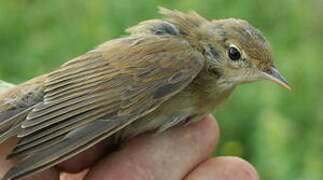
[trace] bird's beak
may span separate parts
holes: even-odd
[[[273,67],[271,67],[268,71],[264,72],[262,72],[264,76],[265,79],[268,80],[269,80],[289,90],[291,90],[291,88],[288,83],[285,79],[280,73],[278,70]]]

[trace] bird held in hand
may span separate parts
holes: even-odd
[[[129,36],[109,41],[99,46],[95,49],[66,63],[56,70],[11,88],[0,94],[0,143],[13,136],[20,137],[19,141],[8,158],[23,157],[22,161],[8,171],[2,180],[14,179],[25,177],[53,166],[83,151],[107,138],[119,143],[124,142],[135,136],[148,131],[155,131],[162,132],[174,126],[196,121],[201,117],[211,112],[229,96],[237,85],[258,80],[269,80],[289,89],[288,84],[274,66],[271,47],[261,32],[243,20],[235,19],[228,19],[208,21],[194,12],[184,13],[161,8],[160,12],[168,17],[164,19],[157,19],[145,21],[127,30],[130,34]]]

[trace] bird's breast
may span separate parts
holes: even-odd
[[[197,111],[203,114],[207,114],[212,112],[220,105],[230,96],[233,91],[235,87],[230,85],[223,85],[221,81],[213,80],[209,79],[211,78],[201,78],[196,81],[190,84],[192,85],[188,88],[193,89],[192,96],[194,103],[194,105],[197,109]]]

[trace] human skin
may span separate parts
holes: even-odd
[[[59,180],[108,180],[112,179],[127,180],[160,180],[164,179],[177,180],[215,180],[234,180],[238,179],[243,180],[255,180],[259,179],[258,174],[254,167],[246,161],[236,157],[223,157],[209,158],[214,150],[219,139],[220,131],[219,126],[212,116],[207,116],[198,122],[187,126],[173,128],[161,134],[145,134],[135,138],[126,144],[119,150],[109,155],[105,155],[106,147],[106,142],[103,142],[71,159],[64,162],[53,168],[51,168],[36,175],[22,179],[25,180]],[[1,144],[0,155],[0,177],[16,162],[4,160],[6,156],[18,139],[11,139]]]

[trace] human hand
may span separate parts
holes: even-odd
[[[241,159],[234,157],[223,157],[209,158],[213,151],[218,141],[219,135],[219,128],[214,119],[210,115],[199,122],[183,127],[177,127],[157,135],[153,134],[146,134],[138,137],[129,142],[120,150],[106,156],[104,155],[107,143],[103,142],[71,159],[64,162],[53,168],[49,169],[31,177],[23,179],[26,180],[55,180],[59,179],[64,180],[106,180],[110,179],[131,180],[147,180],[145,179],[163,180],[167,179],[174,180],[212,180],[216,179],[223,180],[255,180],[259,179],[257,172],[249,163]],[[6,156],[17,140],[11,139],[1,145],[0,154],[0,177],[16,162],[4,160]],[[81,172],[73,175],[68,173],[75,173]],[[59,172],[65,172],[60,175]]]

